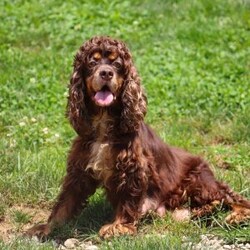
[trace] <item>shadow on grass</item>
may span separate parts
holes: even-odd
[[[86,240],[90,239],[95,241],[99,241],[98,232],[103,225],[112,221],[113,217],[113,210],[111,206],[106,199],[105,195],[99,192],[90,199],[89,203],[83,210],[79,216],[68,223],[67,223],[61,227],[56,229],[51,235],[48,239],[53,239],[57,241],[57,242],[61,242],[69,238],[79,238],[82,240]]]
[[[137,238],[138,243],[145,235],[150,236],[159,236],[162,240],[162,235],[167,237],[171,241],[178,241],[176,244],[180,244],[182,236],[186,234],[197,240],[198,235],[203,234],[205,231],[225,238],[229,233],[231,238],[230,241],[234,242],[238,241],[245,242],[249,240],[249,233],[245,233],[249,228],[249,224],[242,224],[235,227],[229,226],[224,220],[228,210],[227,208],[219,207],[211,214],[200,218],[194,219],[189,223],[177,223],[172,219],[170,215],[166,216],[165,219],[159,219],[154,213],[150,214],[140,221],[139,226],[139,232]],[[96,194],[90,198],[89,203],[87,206],[78,217],[60,228],[56,229],[53,233],[47,240],[53,240],[61,244],[67,239],[72,238],[76,238],[82,241],[86,241],[90,240],[94,243],[101,244],[102,240],[98,235],[99,230],[103,225],[112,221],[114,212],[111,206],[107,201],[104,193],[102,190],[98,190]],[[113,241],[114,244],[123,242],[129,241],[130,237],[122,237]],[[176,239],[176,235],[179,235],[178,240]]]

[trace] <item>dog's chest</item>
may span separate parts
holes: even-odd
[[[91,148],[91,154],[89,162],[87,167],[86,170],[91,169],[93,174],[93,177],[98,180],[103,184],[105,185],[105,184],[110,176],[112,175],[113,171],[114,161],[111,152],[111,147],[109,143],[107,142],[94,142]]]
[[[113,121],[111,117],[106,113],[108,112],[103,112],[94,117],[92,121],[93,127],[94,128],[93,132],[96,136],[95,142],[93,142],[90,148],[90,159],[86,169],[91,171],[94,178],[100,181],[104,185],[112,174],[114,167],[114,157],[112,153],[112,147],[110,141],[111,139],[109,135],[109,131],[110,125]]]

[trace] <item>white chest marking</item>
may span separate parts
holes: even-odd
[[[91,169],[93,172],[93,177],[99,180],[104,184],[106,183],[107,179],[111,176],[113,171],[112,172],[113,164],[111,155],[110,144],[106,143],[95,142],[92,147],[90,160],[86,168],[86,170]]]

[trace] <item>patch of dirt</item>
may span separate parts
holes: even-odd
[[[218,135],[216,136],[215,137],[213,141],[214,144],[220,144],[227,145],[229,146],[233,144],[232,140],[229,138]]]
[[[215,158],[216,166],[223,169],[230,169],[232,168],[232,164],[226,161],[225,158],[226,158],[224,155],[224,157],[220,155],[216,155]]]
[[[6,210],[5,214],[1,221],[0,226],[0,237],[3,241],[7,242],[18,236],[22,235],[26,230],[35,224],[40,223],[44,223],[47,221],[48,217],[50,214],[50,209],[46,208],[43,205],[42,207],[34,206],[33,207],[21,204],[18,205],[14,205]],[[17,211],[28,216],[30,218],[28,222],[26,223],[19,223],[14,220],[14,215]]]

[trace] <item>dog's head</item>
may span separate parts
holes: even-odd
[[[140,80],[133,63],[131,55],[126,45],[121,41],[107,37],[99,36],[101,37],[94,37],[83,44],[80,48],[75,57],[74,64],[74,71],[72,75],[69,88],[68,115],[74,128],[79,132],[79,120],[88,119],[86,115],[90,115],[88,105],[92,105],[99,109],[108,109],[119,105],[121,110],[120,119],[120,128],[125,133],[138,130],[139,122],[142,121],[146,111],[146,98],[140,84]]]
[[[116,100],[121,90],[123,83],[125,79],[124,64],[123,58],[119,54],[117,47],[113,47],[102,48],[96,48],[89,56],[87,60],[85,77],[86,81],[86,89],[88,94],[97,106],[107,107],[113,104]]]

